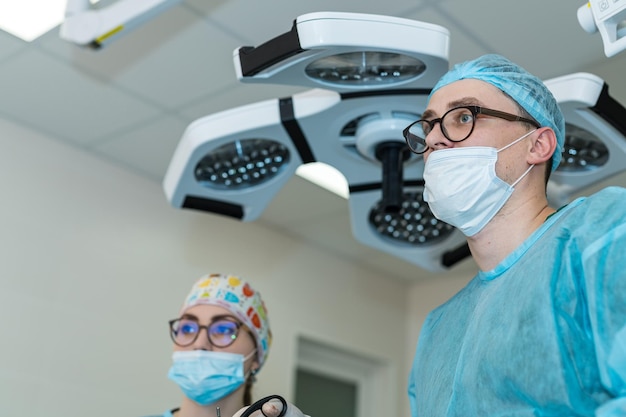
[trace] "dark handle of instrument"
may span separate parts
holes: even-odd
[[[281,396],[277,395],[270,395],[259,400],[254,403],[247,409],[245,411],[240,417],[248,417],[257,410],[261,410],[261,413],[265,416],[262,410],[262,407],[264,404],[272,399],[277,399],[281,401],[282,405],[282,409],[280,413],[277,417],[282,417],[286,414],[287,408],[287,403],[285,399]]]

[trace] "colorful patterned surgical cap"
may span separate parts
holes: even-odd
[[[266,359],[271,345],[272,337],[266,308],[259,292],[254,290],[249,284],[241,278],[233,275],[210,274],[200,278],[193,286],[185,300],[180,312],[181,316],[189,307],[201,304],[217,305],[228,310],[250,329],[256,340],[259,365],[260,368]]]
[[[553,155],[552,172],[556,169],[561,160],[565,136],[565,123],[563,115],[556,100],[548,88],[541,80],[524,69],[501,55],[493,54],[488,54],[471,61],[467,61],[456,65],[442,77],[432,90],[431,95],[440,88],[453,82],[464,79],[477,79],[492,84],[510,96],[536,120],[540,125],[552,128],[556,134],[557,148]]]

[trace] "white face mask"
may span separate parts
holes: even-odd
[[[430,154],[425,165],[424,174],[425,187],[423,195],[433,214],[436,218],[458,228],[467,236],[472,236],[479,232],[497,213],[501,209],[513,192],[515,185],[530,172],[534,165],[530,166],[511,186],[497,176],[495,170],[497,159],[497,153],[515,144],[534,132],[534,130],[527,133],[506,146],[498,150],[492,147],[471,147],[444,149],[435,151]]]

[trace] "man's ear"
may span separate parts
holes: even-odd
[[[556,136],[553,130],[548,127],[542,127],[537,129],[534,135],[532,136],[533,140],[527,162],[531,165],[537,165],[549,161],[556,150],[557,144]]]

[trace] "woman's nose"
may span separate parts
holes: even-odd
[[[192,346],[194,350],[204,350],[211,351],[213,350],[213,346],[210,341],[209,336],[208,329],[205,327],[201,327],[198,332],[197,337]],[[202,334],[203,330],[205,331],[205,334]]]

